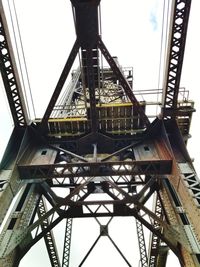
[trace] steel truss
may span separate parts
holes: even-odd
[[[27,131],[17,135],[15,130],[3,161],[1,177],[6,176],[9,183],[10,176],[15,182],[14,186],[10,184],[10,192],[12,196],[5,200],[5,206],[2,217],[11,200],[15,194],[19,192],[16,202],[0,235],[0,265],[4,267],[17,267],[21,259],[33,245],[44,237],[52,266],[60,266],[59,260],[52,233],[53,228],[66,218],[66,228],[65,233],[62,266],[69,266],[70,246],[72,231],[72,219],[92,217],[96,220],[100,227],[100,234],[79,265],[81,267],[102,235],[107,236],[123,258],[127,265],[131,265],[109,234],[108,227],[113,217],[120,216],[131,216],[136,219],[139,238],[142,266],[164,266],[167,252],[162,250],[161,241],[176,254],[182,266],[200,266],[200,248],[199,203],[199,181],[185,146],[185,143],[175,120],[156,120],[150,124],[143,108],[134,95],[131,87],[118,64],[111,56],[99,35],[98,14],[98,7],[101,0],[93,1],[71,0],[75,17],[75,22],[77,38],[43,117],[39,122],[27,127]],[[88,132],[76,138],[55,138],[48,135],[48,121],[54,112],[57,101],[77,54],[80,49],[82,53],[82,74],[84,85],[88,87],[86,91],[86,115],[91,124]],[[101,52],[110,65],[112,80],[118,82],[122,89],[117,88],[118,99],[128,98],[135,107],[142,130],[140,134],[127,135],[120,134],[120,139],[99,130],[97,123],[97,88],[100,84],[101,73],[99,69],[99,52]],[[189,13],[190,1],[174,1],[173,11],[172,36],[170,45],[163,105],[163,116],[171,118],[177,115],[177,97],[183,58],[187,25]],[[145,252],[143,225],[152,233],[149,256]],[[6,59],[3,53],[1,63],[9,57],[9,44],[3,36],[1,44],[5,45]],[[155,193],[157,195],[156,204],[151,210],[147,205]],[[55,194],[54,187],[65,187],[65,195]],[[13,75],[4,71],[12,65],[10,59],[9,66],[2,66],[3,71],[13,83]],[[105,226],[100,223],[97,217],[109,217],[110,219]],[[14,92],[10,102],[11,110],[16,97]],[[15,122],[17,126],[25,126],[25,115],[23,122]],[[50,208],[46,209],[43,200],[48,201]],[[12,166],[12,173],[6,174],[9,166]],[[18,106],[14,106],[13,117],[18,110]],[[11,82],[6,89],[8,91],[13,88]],[[99,197],[93,201],[89,197],[95,195]],[[22,108],[21,102],[17,99],[16,103]],[[112,92],[111,103],[115,97]],[[9,159],[12,154],[14,159]],[[16,185],[19,180],[21,185]],[[71,100],[73,102],[73,94]]]
[[[47,236],[50,231],[65,217],[85,217],[118,216],[123,214],[125,216],[134,216],[147,227],[155,233],[158,234],[158,230],[154,229],[149,221],[144,217],[147,215],[158,221],[158,224],[163,227],[170,236],[175,236],[179,239],[175,229],[169,229],[167,225],[148,209],[144,205],[147,200],[143,198],[144,193],[150,190],[151,193],[148,196],[148,198],[154,193],[156,180],[152,178],[149,181],[139,193],[133,196],[129,194],[123,189],[117,186],[111,180],[104,178],[105,181],[98,185],[99,190],[109,195],[114,200],[87,201],[86,199],[90,194],[94,192],[95,188],[91,189],[93,182],[95,186],[94,178],[90,178],[88,181],[84,181],[81,185],[76,188],[63,199],[52,196],[53,200],[47,199],[51,203],[55,203],[51,209],[45,213],[41,212],[39,218],[27,228],[23,228],[23,232],[18,233],[18,231],[15,232],[14,228],[17,223],[17,219],[12,223],[13,231],[13,236],[9,239],[6,247],[10,247],[14,238],[18,242],[15,242],[15,246],[19,246],[23,242],[23,253],[24,253],[39,240],[43,237]],[[175,246],[172,244],[170,240],[160,233],[159,236],[172,248],[175,253],[179,253]],[[26,242],[23,241],[26,236],[30,236],[32,232],[32,239],[26,240]],[[120,251],[108,234],[107,235],[118,251]],[[87,210],[87,212],[83,212],[83,205]],[[137,209],[140,209],[142,213],[140,216]],[[9,231],[10,227],[9,225],[6,231]],[[105,234],[104,230],[100,235]],[[48,186],[45,187],[47,193]],[[72,201],[72,199],[76,199],[76,201]],[[126,258],[120,253],[124,259]],[[48,219],[49,224],[46,223]],[[45,227],[41,228],[43,224]],[[52,247],[52,242],[50,241],[51,245]],[[18,218],[19,222],[20,218]],[[104,225],[103,229],[105,229]],[[43,211],[43,204],[42,209]]]
[[[98,53],[98,47],[108,62],[115,75],[116,75],[130,100],[137,107],[137,111],[146,127],[150,124],[148,119],[133,93],[129,83],[128,83],[119,67],[109,53],[98,34],[98,6],[101,1],[96,1],[93,6],[88,2],[82,3],[71,0],[76,18],[77,18],[75,26],[76,26],[77,39],[72,49],[68,59],[50,101],[42,120],[40,124],[41,131],[47,130],[47,123],[50,116],[65,82],[79,50],[81,47],[83,57],[82,62],[84,73],[85,79],[84,83],[86,83],[89,89],[90,113],[89,111],[88,115],[91,119],[91,128],[93,132],[97,132],[97,127],[96,122],[97,120],[96,111],[95,88],[96,84],[98,60],[98,55],[95,54]],[[82,22],[84,19],[86,22],[84,25]],[[89,24],[91,28],[88,27]]]
[[[148,261],[146,249],[144,233],[143,226],[141,222],[137,220],[136,219],[136,224],[138,239],[140,255],[140,259],[141,265],[143,267],[147,267],[148,265]]]
[[[161,242],[160,238],[152,233],[151,232],[151,236],[150,243],[151,241],[149,248],[150,248],[149,253],[148,259],[149,259],[148,265],[149,267],[153,267],[158,265],[158,259],[160,251],[161,245],[160,240]],[[154,203],[154,207],[155,213],[160,219],[164,219],[163,208],[161,202],[161,200],[158,193],[155,196]],[[158,223],[155,221],[154,222],[154,226],[159,228],[159,225],[155,225]],[[165,263],[161,263],[164,265],[165,265]]]
[[[68,218],[79,217],[123,216],[133,216],[142,224],[152,231],[155,235],[169,246],[179,257],[181,259],[179,250],[177,249],[175,244],[181,243],[184,244],[184,240],[182,239],[181,235],[173,226],[169,227],[169,223],[164,222],[160,217],[160,204],[159,207],[159,212],[155,211],[155,213],[144,206],[145,204],[152,195],[159,187],[159,179],[151,178],[147,176],[136,177],[132,180],[130,175],[128,173],[126,176],[116,177],[101,177],[100,180],[93,177],[76,177],[68,179],[69,188],[75,188],[63,198],[55,195],[48,184],[48,183],[42,184],[42,188],[37,192],[42,192],[52,206],[52,208],[41,216],[37,220],[24,230],[23,234],[19,235],[17,231],[12,230],[14,234],[13,238],[17,239],[19,243],[15,244],[18,245],[22,243],[27,245],[23,245],[23,254],[40,239],[45,236],[62,220],[66,217]],[[87,198],[90,194],[95,194],[94,193],[103,192],[108,195],[111,199],[96,201],[88,201]],[[133,195],[131,188],[143,185],[143,189],[138,190],[138,193]],[[32,232],[32,239],[28,243],[23,241],[26,236],[30,236]],[[151,218],[151,220],[144,219],[146,216]],[[41,231],[40,228],[45,224],[45,226]],[[70,240],[68,236],[65,240]],[[12,237],[8,242],[12,242]],[[46,224],[47,220],[51,223]],[[160,231],[163,227],[164,231]],[[85,208],[88,212],[84,211]],[[13,226],[13,230],[16,222]],[[7,230],[9,232],[9,226]],[[66,237],[68,235],[66,231]]]
[[[51,264],[52,267],[59,267],[61,266],[60,263],[56,246],[54,236],[52,231],[48,231],[44,237],[44,241],[45,239],[46,246]],[[46,214],[47,211],[46,204],[44,201],[43,197],[41,197],[39,203],[37,212],[39,219]],[[47,227],[49,224],[48,219],[45,219],[41,225],[42,231],[44,231]]]
[[[166,60],[166,71],[163,88],[164,89],[163,96],[163,113],[164,117],[173,117],[177,116],[179,111],[178,108],[178,97],[180,81],[183,61],[186,40],[186,36],[189,17],[191,2],[191,0],[187,1],[188,0],[173,0],[172,9],[171,22],[169,31],[168,46],[168,56]]]
[[[70,259],[70,255],[71,239],[72,231],[73,219],[71,218],[67,218],[66,221],[66,225],[65,234],[64,243],[63,256],[62,267],[69,267]]]
[[[7,23],[2,4],[2,0],[0,3],[0,61],[1,73],[6,92],[7,96],[14,123],[17,127],[22,127],[26,126],[28,122],[28,118],[22,90],[18,73],[15,61],[11,40],[9,34]]]

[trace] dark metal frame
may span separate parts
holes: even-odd
[[[166,77],[164,77],[163,100],[163,113],[164,117],[170,117],[174,118],[177,114],[178,95],[181,76],[186,39],[187,30],[190,12],[191,0],[174,0],[173,2],[174,6],[172,6],[172,13],[173,11],[171,26],[169,30],[169,47],[168,56],[166,64]]]
[[[0,65],[1,73],[10,108],[15,126],[20,127],[25,127],[28,123],[28,117],[24,99],[23,98],[23,94],[18,74],[16,65],[13,51],[11,42],[7,25],[5,15],[3,9],[2,3],[0,3]]]
[[[178,256],[180,262],[184,267],[183,256],[179,245],[181,241],[180,233],[171,224],[167,217],[165,208],[159,196],[162,192],[162,183],[163,175],[173,175],[176,164],[176,150],[173,146],[173,142],[170,138],[171,131],[176,131],[178,125],[166,125],[162,124],[160,128],[156,126],[157,120],[150,126],[150,122],[118,65],[106,48],[98,33],[98,6],[101,0],[93,1],[71,0],[73,7],[77,37],[68,59],[41,122],[33,126],[37,134],[26,143],[23,139],[23,152],[19,148],[21,156],[18,160],[17,165],[21,180],[26,180],[28,184],[21,199],[18,209],[24,212],[26,227],[23,233],[15,231],[20,220],[14,211],[7,227],[8,232],[12,228],[14,234],[9,239],[7,245],[15,246],[20,252],[16,264],[31,247],[42,238],[45,239],[51,263],[53,267],[60,266],[51,230],[62,220],[66,218],[66,226],[62,266],[69,266],[70,247],[72,228],[72,218],[89,217],[94,217],[100,226],[100,234],[80,264],[82,265],[102,235],[106,235],[108,237],[129,266],[130,264],[108,234],[108,225],[110,221],[105,225],[100,224],[97,217],[102,217],[127,216],[134,216],[137,223],[142,266],[147,266],[147,257],[145,252],[144,237],[142,226],[146,226],[152,233],[152,240],[148,266],[156,266],[159,253],[160,239]],[[97,124],[96,103],[95,95],[96,77],[98,69],[98,48],[110,65],[113,73],[122,86],[125,93],[135,107],[143,123],[143,128],[147,127],[147,137],[160,142],[159,150],[161,155],[159,159],[153,159],[153,152],[150,159],[136,160],[133,155],[133,148],[137,143],[138,139],[133,137],[129,139],[125,136],[121,136],[123,145],[116,151],[115,139],[111,137],[100,135]],[[53,143],[46,135],[48,121],[79,50],[81,48],[85,80],[89,90],[90,110],[87,115],[91,120],[91,132],[77,140],[57,142]],[[174,10],[170,48],[167,69],[167,75],[163,103],[163,117],[172,118],[178,114],[177,109],[178,94],[188,20],[191,1],[181,0],[174,0]],[[11,110],[16,126],[26,126],[27,122],[24,105],[18,87],[6,39],[5,31],[1,22],[0,36],[3,36],[0,45],[0,56],[3,78]],[[55,162],[34,164],[24,160],[34,147],[36,151],[45,146],[56,152]],[[104,158],[98,157],[98,140],[100,136],[105,143],[112,144],[112,148],[108,147],[101,149],[110,154]],[[105,194],[110,198],[94,201],[87,200],[88,196],[99,192]],[[155,210],[151,211],[145,205],[155,192],[157,196]],[[57,196],[51,188],[55,186],[66,187],[66,197]],[[77,151],[64,149],[67,143],[72,146],[79,144]],[[184,149],[184,143],[179,148],[184,157],[191,161]],[[51,207],[47,212],[43,198],[48,200]],[[85,142],[87,146],[93,145],[93,151],[87,147],[80,148]],[[129,158],[124,157],[123,153],[128,151],[132,156]],[[23,202],[27,197],[29,203],[22,208]],[[140,136],[139,141],[144,144],[146,139]],[[190,183],[190,177],[186,175],[185,180]],[[35,217],[37,205],[39,218]],[[157,132],[163,130],[160,139]],[[29,192],[35,188],[34,196]],[[124,147],[124,139],[129,145]],[[92,154],[90,160],[85,156]],[[137,187],[143,188],[137,191]],[[31,203],[33,197],[35,202]],[[29,209],[31,205],[31,216]],[[88,212],[84,212],[85,207]]]
[[[60,267],[61,265],[59,260],[57,248],[55,242],[54,236],[52,231],[48,231],[44,237],[44,238],[47,250],[51,264],[52,267]],[[46,205],[43,199],[43,197],[41,197],[39,203],[37,212],[39,219],[46,214],[47,210]],[[41,225],[42,231],[44,231],[47,227],[49,224],[48,218],[47,220],[46,218]]]

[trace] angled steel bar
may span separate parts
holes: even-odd
[[[96,245],[99,240],[101,236],[105,236],[106,235],[109,239],[118,252],[127,264],[130,267],[131,267],[131,265],[119,248],[110,236],[106,230],[106,234],[104,230],[105,226],[107,228],[111,221],[112,221],[113,217],[111,217],[104,227],[101,230],[99,235],[92,245],[87,253],[81,262],[79,266],[80,267],[81,267],[92,251]],[[96,217],[94,217],[97,222],[101,228],[102,225]],[[89,207],[87,207],[89,211],[90,210],[92,212]]]
[[[101,234],[99,234],[99,235],[90,248],[85,256],[82,260],[80,264],[79,263],[79,267],[81,267],[84,263],[94,248],[98,242],[101,237]]]
[[[25,127],[28,123],[28,117],[27,112],[20,80],[16,64],[13,50],[6,19],[4,12],[2,1],[0,1],[0,65],[1,73],[10,108],[13,120],[15,125],[19,127]]]
[[[41,131],[44,131],[51,113],[55,105],[61,91],[67,78],[75,59],[79,50],[80,46],[78,39],[76,39],[76,40],[68,58],[57,84],[53,94],[47,108],[40,124],[40,127]]]
[[[164,117],[175,117],[176,115],[178,99],[179,88],[184,55],[186,39],[187,30],[191,3],[191,0],[172,0],[172,7],[171,22],[169,30],[168,47],[168,51],[166,61],[166,70],[164,79],[163,90],[163,99],[162,104],[163,108],[162,112]]]
[[[121,256],[129,267],[133,267],[132,266],[123,254],[119,248],[113,240],[109,235],[107,235],[109,239],[116,249]]]
[[[155,226],[151,224],[147,221],[145,219],[143,216],[141,216],[137,209],[132,209],[126,205],[122,205],[120,209],[120,211],[126,212],[124,214],[129,210],[130,214],[133,216],[146,227],[157,236],[164,242],[166,243],[179,259],[180,263],[184,266],[182,257],[181,256],[180,252],[177,246],[175,246],[173,242],[175,240],[171,240],[160,232],[160,229],[153,227]],[[141,205],[138,202],[137,206],[146,213],[155,220],[157,220],[158,224],[162,225],[163,226],[167,228],[165,228],[166,230],[169,226],[161,220],[152,212],[145,207]],[[118,200],[119,200],[117,196],[116,196],[110,191],[107,192],[113,199]],[[115,216],[118,213],[119,216],[120,212],[116,212]],[[123,209],[124,207],[124,211]]]
[[[137,195],[137,199],[141,201],[141,198],[143,201],[146,192],[149,188],[151,192],[152,187],[155,187],[156,183],[156,179],[153,177],[152,177],[148,180],[150,181],[147,181],[143,188],[139,191]]]
[[[111,55],[110,54],[100,37],[98,37],[98,46],[105,58],[108,62],[111,68],[120,82],[130,100],[137,108],[139,114],[143,122],[146,126],[149,126],[150,124],[149,120],[141,106],[135,96],[128,82],[117,65],[115,61]]]
[[[41,216],[38,220],[31,224],[27,227],[22,230],[24,231],[14,231],[11,238],[9,238],[7,247],[10,248],[10,244],[12,244],[13,248],[13,249],[17,249],[19,245],[20,247],[20,256],[19,260],[26,254],[31,247],[35,244],[49,232],[60,222],[61,222],[64,217],[62,216],[62,212],[63,211],[59,210],[62,204],[57,204],[54,206],[48,211]],[[66,199],[70,199],[75,195],[79,193],[82,188],[89,183],[90,179],[75,189],[73,191]],[[48,219],[50,222],[42,231],[38,233],[37,229],[43,224],[43,221],[45,223]],[[28,238],[33,234],[35,235],[31,237],[32,238]],[[34,203],[30,203],[34,206],[35,203],[32,201]],[[29,219],[28,215],[26,219]],[[0,252],[1,254],[1,249]]]
[[[61,152],[65,152],[63,153],[71,156],[75,158],[81,160],[79,161],[87,162],[89,161],[85,158],[81,156],[71,152],[71,151],[66,150],[62,148],[49,144],[48,145],[49,147]]]
[[[137,207],[137,211],[142,210],[152,218],[154,219],[160,224],[164,227],[168,228],[168,225],[155,215],[154,212],[153,212],[147,208],[141,203],[133,196],[131,196],[127,193],[126,192],[126,191],[116,185],[111,181],[107,181],[108,184],[112,187],[116,189],[116,191],[117,191],[124,196],[124,198],[128,201],[130,201],[130,203],[134,203]],[[123,203],[123,200],[122,201]]]
[[[116,156],[120,154],[120,153],[125,151],[131,148],[133,148],[137,146],[138,145],[142,144],[142,141],[138,141],[138,142],[133,143],[123,148],[118,150],[106,157],[101,160],[101,162],[102,162],[106,161],[110,159],[114,156]]]
[[[55,206],[59,200],[59,198],[52,189],[48,183],[44,181],[44,182],[39,185],[38,186],[40,191],[52,206]]]
[[[57,205],[50,210],[43,216],[42,216],[40,220],[32,224],[27,231],[30,233],[35,229],[48,218],[56,212],[59,214],[58,218],[51,220],[51,224],[49,224],[41,233],[37,234],[35,238],[34,238],[24,247],[24,251],[21,253],[26,253],[27,250],[45,235],[65,217],[67,217],[69,213],[68,214],[69,209],[65,212],[63,209],[63,213],[60,209],[59,213],[58,210],[62,205],[63,207],[63,203],[59,203],[61,204]],[[119,211],[113,213],[107,214],[109,213],[101,214],[102,213],[96,214],[91,214],[92,217],[101,216],[118,216],[123,215],[132,216],[136,217],[136,219],[140,220],[144,225],[156,234],[159,234],[160,238],[162,238],[173,250],[176,254],[178,253],[177,248],[167,239],[162,234],[158,233],[158,230],[156,229],[147,222],[143,217],[139,215],[137,210],[134,208],[135,209],[130,208],[126,205],[121,204],[120,207],[121,207]],[[73,203],[69,201],[82,190],[89,182],[90,181],[87,181],[78,188],[74,189],[72,193],[68,195],[65,199],[69,205]],[[163,222],[161,221],[148,210],[143,207],[138,203],[136,203],[137,206],[143,210],[153,218],[157,219],[162,226]],[[75,209],[76,209],[75,213],[75,217],[83,217],[82,215],[85,217],[90,217],[90,215],[88,214],[82,214],[82,211],[76,206]],[[119,192],[128,197],[129,195],[121,189],[119,187]],[[115,200],[120,200],[114,195],[113,198]],[[110,184],[115,188],[118,189],[113,183]],[[27,234],[25,230],[24,235],[25,237]],[[85,198],[83,197],[85,196],[81,197],[81,201]],[[20,239],[24,238],[21,235],[19,239]],[[110,193],[110,194],[112,198],[112,194]],[[66,208],[69,207],[69,206],[66,206]],[[116,208],[115,206],[114,211]],[[17,235],[16,238],[18,238]]]
[[[62,263],[62,267],[69,267],[70,259],[70,253],[71,243],[72,229],[73,219],[71,218],[67,218],[66,221],[65,236],[64,241],[63,256]]]
[[[47,250],[51,264],[52,267],[60,267],[60,260],[59,260],[57,248],[55,242],[54,236],[52,231],[48,231],[44,236],[44,238]],[[39,203],[37,213],[38,213],[38,217],[40,218],[45,214],[46,214],[47,209],[43,197],[41,197]],[[48,218],[41,223],[42,232],[43,231],[44,231],[47,227],[49,224]]]
[[[21,257],[22,257],[28,252],[31,247],[35,244],[49,232],[57,225],[62,221],[63,217],[61,216],[59,216],[59,217],[55,219],[52,223],[47,226],[42,232],[38,233],[37,234],[31,241],[27,242],[27,244],[25,244],[22,251],[21,252]],[[25,231],[24,237],[27,233]],[[35,225],[34,223],[34,228],[36,229]],[[31,226],[30,228],[32,228]],[[29,233],[29,230],[28,231]],[[22,242],[23,244],[23,241]]]

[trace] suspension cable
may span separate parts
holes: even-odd
[[[79,50],[78,56],[79,64],[81,75],[81,76],[83,91],[85,106],[86,111],[87,109],[87,102],[86,91],[85,80],[84,76],[82,63],[81,60],[81,55]],[[75,32],[76,34],[76,20],[75,11],[73,5],[74,4],[71,4],[73,17]]]
[[[162,19],[162,28],[161,32],[160,49],[159,65],[158,82],[158,89],[157,98],[157,102],[159,102],[159,91],[161,84],[161,72],[163,72],[162,65],[162,60],[164,54],[164,59],[166,55],[166,51],[167,35],[167,27],[168,23],[169,5],[169,0],[168,0],[167,11],[166,10],[166,0],[164,0],[163,6]],[[156,115],[158,112],[158,104],[156,107]],[[165,25],[165,18],[167,18],[166,23]],[[164,35],[165,33],[165,37]]]
[[[10,17],[11,21],[11,25],[12,27],[14,40],[16,52],[16,54],[19,66],[19,70],[21,77],[22,84],[25,98],[27,105],[27,111],[30,118],[30,110],[28,104],[27,96],[25,88],[25,84],[23,75],[21,62],[20,58],[19,51],[17,43],[17,39],[15,31],[14,23],[11,9],[10,2],[11,1],[7,0],[9,12]]]
[[[100,57],[101,65],[100,63],[101,67],[101,78],[100,75],[100,66],[99,68],[99,72],[98,70],[99,76],[99,91],[100,89],[100,77],[102,81],[102,89],[103,87],[103,83],[104,79],[103,74],[103,55],[101,51],[100,52]],[[101,11],[101,2],[99,5],[99,32],[101,39],[102,37],[102,26]],[[99,98],[100,96],[100,90],[99,92]]]
[[[162,21],[162,28],[161,33],[160,48],[160,54],[159,65],[159,69],[158,84],[158,90],[160,87],[161,71],[162,57],[163,51],[163,47],[164,31],[164,23],[165,15],[166,1],[164,0],[163,6]]]
[[[165,38],[165,59],[167,55],[167,49],[168,47],[167,48],[168,43],[167,40],[169,29],[168,24],[169,26],[169,19],[170,5],[170,0],[168,0],[167,15],[166,27]]]
[[[31,87],[30,82],[27,66],[24,50],[21,36],[21,32],[20,30],[18,17],[16,9],[15,1],[13,0],[13,4],[14,12],[16,20],[17,27],[19,38],[22,54],[23,61],[25,69],[26,78],[27,78],[28,87],[30,95],[33,111],[34,116],[36,119],[36,115],[35,108],[33,98],[32,91]]]

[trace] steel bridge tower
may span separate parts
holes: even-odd
[[[114,216],[131,216],[135,218],[138,237],[141,266],[165,266],[169,249],[173,251],[183,267],[200,266],[200,209],[200,183],[186,148],[192,114],[194,110],[194,103],[188,99],[180,100],[180,81],[191,0],[173,0],[169,30],[168,51],[166,61],[161,114],[153,119],[148,117],[147,111],[149,102],[138,100],[137,92],[132,89],[132,69],[124,69],[119,65],[118,60],[110,55],[99,33],[99,10],[100,0],[71,0],[77,37],[46,110],[43,118],[30,121],[25,103],[3,6],[1,1],[0,6],[0,54],[1,74],[13,119],[15,125],[0,166],[0,223],[3,223],[3,229],[0,234],[0,267],[18,266],[22,258],[34,244],[44,237],[51,266],[70,266],[70,246],[74,218],[94,217],[100,227],[100,234],[80,264],[81,267],[101,237],[106,235],[120,254],[128,266],[132,266],[109,234],[109,225]],[[66,221],[66,229],[64,234],[63,259],[59,258],[52,229],[62,221]],[[73,72],[69,86],[62,90],[77,55],[80,54],[80,67]],[[147,251],[143,226],[150,231],[149,247]],[[107,62],[110,67],[100,67],[101,55]],[[110,217],[108,224],[102,224],[98,217]],[[63,195],[57,195],[55,188],[65,188]],[[14,198],[9,216],[5,216]],[[152,208],[147,205],[151,199]]]

